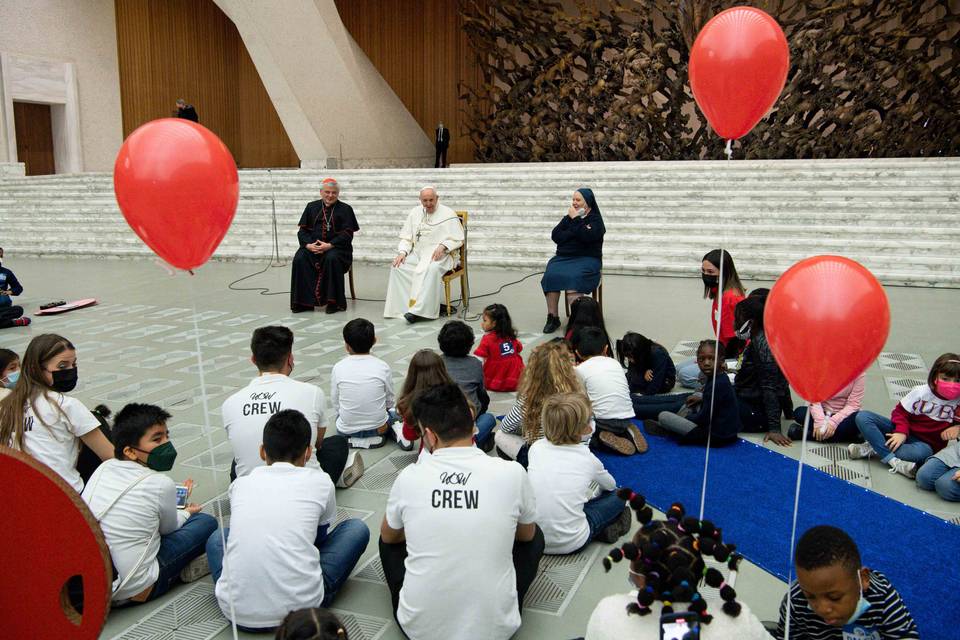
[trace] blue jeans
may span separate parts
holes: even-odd
[[[320,526],[314,544],[319,551],[319,557],[324,585],[324,600],[315,606],[328,607],[365,550],[369,541],[369,530],[364,522],[358,519],[349,519],[342,522],[328,533],[326,525]],[[206,542],[207,555],[213,581],[215,585],[222,573],[224,549],[220,534],[215,532]],[[229,528],[225,528],[223,532],[224,541],[229,538]]]
[[[496,418],[493,414],[487,413],[483,413],[477,417],[475,422],[478,432],[475,438],[477,446],[481,446],[486,442],[488,438],[492,437],[493,431],[496,424]]]
[[[698,364],[695,358],[690,358],[676,365],[677,378],[677,383],[686,388],[698,391],[702,389],[702,385],[699,381],[699,377],[701,372]]]
[[[949,501],[960,501],[960,482],[953,479],[954,474],[960,471],[960,467],[949,467],[942,461],[935,457],[931,457],[923,464],[917,472],[916,479],[917,485],[922,489],[936,492],[942,498]]]
[[[204,545],[207,540],[218,528],[217,520],[213,516],[201,512],[193,515],[177,530],[161,537],[157,558],[159,566],[159,573],[157,581],[147,600],[153,600],[166,593],[178,581],[180,572],[193,560],[204,553]]]
[[[348,438],[370,438],[385,435],[377,430],[379,429],[372,429],[346,434],[342,434]],[[394,423],[399,421],[399,416],[394,409],[389,409],[387,413],[386,427],[391,427]]]
[[[837,429],[831,437],[822,441],[831,443],[838,442],[855,442],[859,441],[859,429],[857,428],[856,417],[859,412],[854,412],[848,416],[837,425]],[[800,425],[804,425],[807,414],[807,406],[802,406],[795,409],[793,415],[795,421]],[[807,435],[809,440],[814,440],[813,430],[815,426],[811,416],[811,422],[809,426]]]
[[[677,413],[685,404],[686,399],[693,393],[674,393],[670,394],[662,394],[648,395],[630,394],[636,417],[641,420],[652,419],[656,419],[660,413],[665,412]]]
[[[614,492],[605,491],[585,503],[583,508],[590,530],[590,540],[594,540],[602,531],[619,517],[625,508],[625,501],[617,496]]]
[[[910,462],[922,463],[933,454],[932,447],[913,436],[908,436],[906,441],[893,453],[885,444],[887,435],[894,432],[894,426],[892,420],[879,414],[867,411],[861,411],[857,413],[856,424],[862,436],[869,443],[880,458],[882,462],[887,463],[895,457]]]

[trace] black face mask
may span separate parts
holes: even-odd
[[[60,369],[52,372],[53,383],[52,388],[57,391],[63,393],[67,393],[71,391],[76,387],[78,379],[78,367],[67,369]]]
[[[703,273],[701,275],[704,285],[708,287],[713,288],[718,287],[719,283],[719,277],[716,275],[710,275]]]

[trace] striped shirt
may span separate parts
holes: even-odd
[[[856,622],[853,626],[863,630],[862,635],[854,636],[875,640],[919,640],[919,633],[911,615],[899,594],[887,579],[880,572],[870,571],[870,586],[863,595],[871,605]],[[797,582],[793,582],[790,589],[791,607],[791,621],[790,636],[791,640],[844,640],[843,628],[828,625],[813,611]],[[786,594],[780,606],[780,619],[775,636],[779,640],[783,640],[786,612]]]

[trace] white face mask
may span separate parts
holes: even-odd
[[[746,321],[741,327],[735,330],[736,337],[742,340],[746,340],[750,336],[750,332],[752,325],[752,319]]]
[[[858,571],[857,581],[860,592],[858,603],[854,611],[851,616],[845,624],[845,626],[852,625],[870,608],[870,604],[864,596],[863,591],[861,573]]]

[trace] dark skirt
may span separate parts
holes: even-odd
[[[599,258],[584,256],[554,256],[547,264],[545,273],[541,281],[542,290],[546,293],[551,292],[567,291],[583,293],[592,293],[600,284],[602,262]]]
[[[336,248],[331,249],[319,256],[302,248],[297,251],[292,264],[291,275],[291,309],[333,305],[342,310],[346,308],[344,276],[352,264],[352,253]]]

